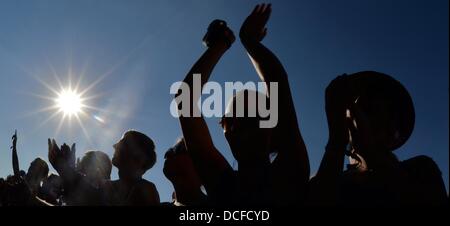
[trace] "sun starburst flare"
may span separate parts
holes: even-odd
[[[105,75],[101,75],[95,80],[91,82],[84,89],[80,89],[82,85],[81,81],[84,76],[84,72],[78,75],[73,74],[70,67],[67,76],[67,85],[63,85],[62,81],[60,80],[61,76],[57,74],[52,65],[49,64],[53,77],[51,84],[45,81],[42,77],[32,73],[28,73],[40,83],[48,90],[48,94],[39,94],[27,92],[26,93],[51,103],[46,106],[35,111],[27,112],[24,116],[28,117],[37,114],[46,113],[50,112],[49,116],[43,120],[41,120],[33,132],[37,131],[42,127],[47,125],[51,121],[57,119],[55,132],[54,136],[57,136],[66,124],[69,131],[73,120],[75,121],[90,143],[90,136],[88,133],[88,129],[85,125],[93,126],[92,122],[102,125],[106,123],[105,115],[111,113],[107,110],[92,106],[94,99],[96,99],[103,96],[103,94],[91,94],[97,84],[107,76]],[[74,78],[78,78],[75,86],[72,86],[72,81]]]
[[[69,88],[70,89],[64,89],[60,92],[55,100],[56,107],[67,116],[76,116],[81,112],[82,112],[84,106],[83,101],[81,94]]]

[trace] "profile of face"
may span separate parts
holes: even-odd
[[[87,151],[79,163],[77,167],[80,172],[86,175],[86,178],[92,183],[98,185],[104,180],[110,179],[111,169],[112,171],[112,165],[111,161],[109,157],[106,153],[99,151]]]
[[[268,128],[260,128],[260,120],[262,119],[258,114],[258,99],[252,98],[255,97],[266,98],[265,94],[250,90],[245,90],[240,92],[230,100],[225,114],[220,121],[224,133],[234,157],[238,161],[257,160],[268,159],[269,153],[272,152],[273,143],[272,134],[274,129]],[[233,110],[239,108],[238,98],[242,98],[244,100],[240,106],[244,108],[243,115],[238,115],[238,111]],[[248,116],[250,111],[256,112],[255,116]],[[255,95],[249,95],[252,91]]]
[[[165,160],[163,168],[163,172],[167,179],[168,179],[174,184],[181,185],[185,186],[186,185],[192,186],[197,188],[201,186],[201,182],[199,177],[196,171],[193,163],[185,147],[184,140],[180,139],[173,147],[168,150],[164,156]]]
[[[113,146],[115,150],[112,160],[112,164],[119,169],[119,177],[138,178],[142,177],[143,174],[154,165],[156,161],[156,157],[155,146],[153,142],[149,137],[142,133],[135,131],[131,130],[126,132],[125,132],[121,139],[115,144]]]
[[[378,101],[373,101],[370,105],[370,110],[359,105],[360,100],[357,101],[347,113],[348,122],[352,144],[359,154],[363,155],[370,154],[365,152],[372,151],[390,151],[390,147],[392,147],[396,137],[395,123],[392,123],[392,117],[389,116],[389,112],[383,107],[382,100]]]
[[[414,110],[411,98],[405,88],[397,81],[387,75],[379,74],[375,74],[367,87],[358,91],[358,96],[355,96],[354,101],[350,106],[347,112],[348,125],[351,137],[351,143],[357,153],[363,156],[369,156],[381,151],[389,152],[393,151],[405,143],[409,137],[412,131],[414,123]]]

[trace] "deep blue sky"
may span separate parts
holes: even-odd
[[[89,149],[97,149],[112,154],[112,146],[125,130],[132,128],[142,131],[155,139],[159,162],[144,176],[156,184],[162,200],[169,201],[173,189],[162,173],[163,154],[181,134],[178,121],[169,114],[169,105],[172,97],[169,93],[170,84],[181,79],[204,50],[201,40],[210,21],[216,18],[225,19],[237,34],[242,22],[258,1],[218,0],[177,1],[113,0],[83,1],[43,0],[38,1],[0,0],[0,148],[0,177],[12,173],[9,150],[11,133],[17,128],[19,132],[19,154],[21,167],[26,169],[33,158],[41,156],[47,159],[47,137],[56,137],[59,142],[77,142],[79,156]],[[448,187],[449,129],[449,80],[449,61],[448,0],[420,1],[360,0],[334,1],[330,0],[288,1],[273,1],[273,14],[268,26],[269,32],[264,42],[278,55],[288,72],[301,130],[308,148],[312,172],[317,170],[327,139],[327,128],[324,110],[324,89],[336,75],[364,70],[375,70],[392,75],[403,83],[412,95],[416,110],[416,124],[414,132],[408,143],[396,152],[401,160],[421,154],[429,155],[438,163]],[[88,103],[106,111],[88,111],[89,116],[82,120],[88,132],[91,142],[87,140],[77,123],[65,123],[56,135],[60,115],[43,124],[53,112],[29,113],[51,105],[51,101],[38,98],[34,94],[54,97],[52,93],[36,80],[35,76],[57,88],[50,64],[64,84],[68,84],[68,75],[71,67],[73,81],[77,81],[80,74],[85,74],[79,88],[84,89],[106,72],[105,78],[88,93],[101,95]],[[231,81],[257,81],[257,76],[241,45],[238,41],[223,58],[213,73],[212,80],[220,82]],[[230,162],[234,162],[216,119],[209,119],[208,123],[216,145]],[[107,122],[103,125],[93,119],[94,114],[104,118]],[[117,178],[117,171],[113,171],[113,178]]]

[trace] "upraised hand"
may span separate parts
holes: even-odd
[[[70,169],[75,170],[75,162],[76,164],[75,151],[76,153],[75,143],[70,147],[66,144],[65,143],[59,148],[54,139],[50,140],[49,138],[48,140],[48,157],[49,161],[58,173],[61,174],[63,170]]]
[[[208,47],[212,47],[217,45],[221,45],[225,44],[227,48],[231,47],[235,40],[235,37],[233,31],[228,27],[226,22],[225,21],[217,19],[210,23],[210,24],[207,32],[203,38],[203,43]]]
[[[345,145],[349,142],[348,127],[347,110],[350,109],[352,98],[350,87],[347,75],[341,75],[336,78],[330,83],[326,89],[325,96],[325,105],[330,135],[330,141],[334,144]]]
[[[251,13],[246,19],[241,27],[240,34],[240,38],[243,43],[252,42],[259,42],[263,40],[267,33],[266,25],[270,17],[272,9],[271,8],[271,4],[258,4]]]

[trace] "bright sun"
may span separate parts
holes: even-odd
[[[77,93],[77,92],[70,89],[66,89],[68,90],[62,90],[58,95],[57,99],[55,100],[56,104],[60,111],[69,116],[75,115],[75,116],[80,112],[82,111],[83,106],[83,102],[80,94]]]
[[[56,84],[50,84],[43,80],[42,80],[40,76],[32,74],[32,76],[46,88],[48,89],[48,93],[44,94],[29,93],[32,95],[41,99],[52,102],[51,104],[28,114],[32,115],[47,112],[52,112],[46,119],[39,123],[38,128],[42,127],[52,120],[59,116],[59,121],[54,131],[56,137],[65,124],[68,130],[72,132],[72,121],[76,121],[89,142],[91,143],[87,128],[84,125],[84,121],[92,119],[97,123],[101,124],[105,124],[105,116],[108,112],[107,110],[95,107],[91,105],[96,101],[93,101],[103,95],[92,93],[97,84],[101,82],[110,73],[106,73],[97,77],[95,81],[90,81],[88,86],[83,87],[82,79],[84,76],[84,72],[75,76],[70,67],[67,73],[67,78],[66,85],[63,84],[60,79],[62,76],[57,74],[53,66],[49,64],[53,77],[51,80]],[[74,76],[79,79],[72,84]]]

